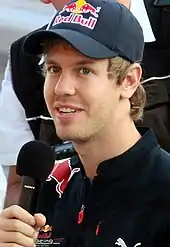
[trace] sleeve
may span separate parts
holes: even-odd
[[[16,164],[17,155],[20,149],[25,143],[34,139],[33,133],[32,132],[27,121],[26,122],[26,117],[24,109],[18,99],[13,89],[12,82],[10,65],[8,60],[7,66],[5,70],[4,78],[1,85],[0,96],[0,165],[8,166]]]

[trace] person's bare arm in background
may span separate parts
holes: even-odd
[[[8,207],[14,204],[17,204],[18,202],[20,188],[21,182],[21,177],[16,174],[16,166],[11,166],[9,169],[9,171],[7,183],[6,197],[5,198],[4,208]]]
[[[34,139],[33,134],[26,119],[25,112],[14,91],[12,86],[11,69],[8,61],[5,72],[0,93],[0,138],[1,136],[0,149],[1,165],[3,170],[7,177],[7,188],[4,207],[8,207],[9,205],[16,204],[18,200],[19,195],[21,178],[16,174],[16,163],[17,155],[19,151],[23,144]],[[4,197],[0,199],[4,201]]]
[[[124,5],[128,8],[130,8],[130,1],[132,0],[118,0],[116,1]],[[138,0],[136,0],[136,1],[137,1]]]

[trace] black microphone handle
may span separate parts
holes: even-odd
[[[36,211],[37,204],[39,192],[40,190],[41,182],[35,180],[30,177],[26,176],[23,176],[21,181],[21,185],[20,194],[18,205],[25,209],[26,210],[33,215]]]

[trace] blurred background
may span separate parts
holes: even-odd
[[[38,0],[0,0],[0,83],[1,83],[3,76],[4,69],[8,58],[8,53],[10,45],[13,41],[25,34],[35,29],[40,27],[49,22],[50,18],[54,13],[54,9],[51,5],[47,5],[43,4]]]

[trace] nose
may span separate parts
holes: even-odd
[[[70,96],[74,95],[76,90],[75,89],[75,83],[76,83],[74,78],[67,72],[63,72],[60,76],[56,84],[55,89],[55,94],[60,96],[64,95],[68,95]]]

